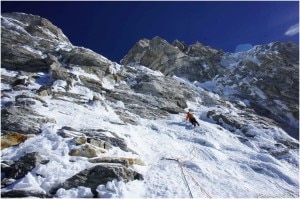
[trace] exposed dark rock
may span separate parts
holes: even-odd
[[[277,158],[286,154],[290,151],[289,150],[288,148],[283,148],[279,149],[271,151],[270,152],[271,155]]]
[[[249,141],[247,138],[239,136],[236,137],[240,140],[239,141],[243,143]]]
[[[147,78],[143,78],[143,80],[133,87],[136,91],[141,93],[153,96],[160,98],[166,102],[162,102],[163,105],[159,104],[158,103],[158,107],[166,105],[170,105],[170,108],[166,107],[163,108],[165,109],[173,109],[176,107],[179,111],[177,112],[184,112],[181,110],[187,107],[186,102],[187,99],[191,99],[196,96],[195,94],[186,87],[185,86],[180,84],[175,80],[171,78],[161,77],[162,78],[148,76]]]
[[[253,138],[256,136],[252,133],[247,132],[249,131],[243,129],[242,131],[244,135],[248,138]]]
[[[113,101],[113,102],[118,101],[122,101],[128,111],[135,115],[137,115],[143,118],[152,119],[157,119],[159,115],[160,118],[167,116],[168,113],[158,108],[159,104],[159,100],[158,100],[152,96],[148,95],[148,96],[135,93],[131,93],[122,91],[123,92],[111,92],[107,93],[107,99]]]
[[[52,91],[50,87],[46,86],[42,86],[36,91],[39,96],[48,96],[52,95],[53,92]]]
[[[6,192],[1,192],[1,197],[4,198],[23,198],[28,197],[45,198],[53,198],[53,196],[49,194],[42,193],[34,191],[20,190],[14,190]]]
[[[130,50],[127,54],[120,62],[122,64],[128,64],[132,62],[137,62],[139,63],[142,56],[143,56],[143,52],[144,52],[150,49],[149,44],[150,41],[147,39],[141,39],[143,40],[139,40]]]
[[[20,46],[8,44],[1,42],[1,61],[2,67],[3,67],[10,70],[17,70],[33,72],[42,71],[46,71],[50,68],[49,67],[47,63],[43,58],[28,50]]]
[[[84,86],[95,92],[101,93],[103,91],[107,89],[103,88],[102,83],[93,79],[85,77],[86,76],[79,76],[79,78]]]
[[[65,138],[73,138],[72,144],[73,142],[76,146],[77,145],[85,144],[80,147],[76,148],[78,149],[74,149],[70,152],[72,155],[88,157],[96,157],[97,153],[101,153],[105,152],[113,147],[118,147],[124,151],[129,152],[136,153],[136,152],[127,147],[127,145],[124,139],[119,137],[116,133],[108,131],[113,136],[108,136],[101,132],[106,132],[106,130],[98,129],[84,129],[78,130],[68,127],[63,127],[62,129],[58,130],[58,134]]]
[[[5,173],[5,178],[9,178],[18,179],[22,178],[29,172],[39,164],[46,164],[50,161],[41,157],[37,152],[32,152],[34,153],[29,153],[22,157],[13,164],[6,168],[1,171]]]
[[[180,51],[184,52],[187,51],[188,47],[185,43],[186,42],[182,41],[174,40],[172,43],[173,46],[177,47]]]
[[[186,54],[192,57],[205,57],[209,59],[213,57],[218,54],[220,54],[223,52],[212,48],[208,46],[204,46],[204,45],[197,41],[196,43],[189,46],[187,51]]]
[[[1,188],[7,187],[8,186],[12,184],[17,180],[9,178],[3,178],[5,179],[0,179],[2,180],[1,183]]]
[[[154,70],[158,70],[167,75],[175,75],[180,77],[184,77],[192,81],[196,80],[202,82],[208,80],[210,80],[224,70],[219,63],[223,54],[223,52],[203,45],[198,42],[188,47],[182,42],[175,40],[172,45],[166,41],[158,37],[154,37],[152,40],[148,40],[144,39],[139,41],[135,45],[121,61],[121,65],[122,64],[138,63]]]
[[[277,140],[277,142],[284,145],[290,149],[299,149],[299,143],[296,142],[292,140]]]
[[[38,36],[38,37],[50,40],[56,40],[62,42],[69,43],[69,41],[67,37],[62,33],[61,29],[60,29],[54,25],[48,20],[39,16],[29,14],[19,13],[2,13],[2,16],[7,18],[13,19],[15,19],[10,21],[11,23],[15,23],[24,28],[25,29],[20,29],[21,33],[24,33],[24,30],[32,36]],[[47,34],[47,32],[42,30],[42,28],[49,30],[51,34]],[[22,23],[18,23],[18,21],[20,22]],[[54,35],[55,37],[52,36]]]
[[[114,135],[114,137],[110,137],[98,132],[99,133],[95,133],[95,130],[94,132],[89,130],[85,130],[80,132],[86,132],[84,133],[88,136],[87,141],[89,143],[97,145],[105,149],[109,149],[112,146],[118,147],[124,151],[129,152],[129,151],[133,152],[132,150],[128,148],[126,142],[125,144],[125,140],[117,136],[117,134],[113,133]],[[95,144],[97,143],[102,143],[100,144]]]
[[[23,79],[18,79],[13,82],[12,85],[13,87],[19,85],[29,86],[28,85],[28,83],[26,78],[21,78]]]
[[[84,104],[89,100],[86,97],[86,96],[79,94],[67,92],[57,91],[53,91],[52,94],[52,98],[55,99],[67,101],[72,102],[74,102],[78,104]],[[70,100],[64,99],[64,97],[72,98]]]
[[[234,128],[235,129],[241,129],[242,126],[241,125],[238,121],[236,121],[231,118],[220,113],[216,113],[215,111],[208,111],[207,113],[207,117],[212,119],[218,124],[223,126],[224,124],[225,122],[225,124],[230,126]]]
[[[25,94],[21,94],[23,95],[17,95],[15,98],[16,104],[21,102],[25,102],[24,103],[25,106],[27,102],[29,106],[30,105],[34,105],[35,103],[34,99],[35,100],[40,102],[45,106],[47,106],[47,102],[46,102],[42,99],[40,97],[27,95]]]
[[[126,182],[134,180],[141,180],[143,179],[142,175],[124,166],[115,164],[101,164],[103,165],[98,165],[93,167],[89,169],[86,169],[66,180],[66,181],[56,188],[50,191],[54,195],[58,189],[61,188],[67,189],[75,188],[79,186],[82,186],[91,188],[92,192],[96,197],[97,195],[96,187],[101,184],[106,184],[106,183],[115,179],[124,181]]]
[[[100,68],[104,71],[106,71],[108,68],[110,64],[107,59],[104,58],[100,55],[88,49],[80,47],[75,47],[70,51],[69,52],[65,51],[61,52],[63,58],[62,59],[63,62],[68,64],[84,66],[95,66]]]
[[[127,109],[134,114],[136,114],[144,118],[153,119],[166,115],[169,113],[182,113],[187,106],[186,101],[189,100],[194,101],[197,95],[195,92],[185,85],[180,83],[173,78],[151,74],[151,73],[145,72],[143,68],[139,68],[139,66],[125,66],[126,71],[121,74],[128,77],[125,79],[134,91],[133,93],[131,89],[121,90],[117,90],[117,92],[111,92],[107,93],[107,97],[112,101],[122,101]]]
[[[72,140],[72,142],[76,145],[81,145],[86,143],[87,142],[87,138],[85,136],[82,136],[78,137],[74,137]]]
[[[72,45],[62,31],[47,20],[38,16],[21,13],[2,13],[1,24],[1,66],[10,70],[26,71],[33,72],[48,71],[50,66],[49,62],[47,60],[47,56],[48,52],[54,51],[59,45],[63,43],[67,46],[73,47]]]
[[[23,106],[18,107],[10,106],[12,107],[7,107],[1,110],[1,127],[2,133],[7,132],[11,132],[27,134],[37,134],[41,132],[40,124],[43,123],[52,122],[50,123],[55,123],[55,119],[48,118],[39,114],[35,111],[30,108],[31,107]]]
[[[119,117],[124,123],[128,123],[133,125],[137,125],[138,124],[137,121],[138,120],[134,115],[127,113],[128,112],[124,110],[120,111],[122,110],[116,110],[115,113],[119,115]]]
[[[183,52],[163,39],[158,37],[154,37],[151,41],[145,39],[138,42],[136,44],[129,52],[121,61],[121,64],[138,63],[146,66],[152,69],[161,71],[165,74],[167,74],[175,68],[183,64],[183,60],[185,56]]]
[[[4,83],[11,85],[19,78],[16,77],[8,76],[1,74],[1,82]]]

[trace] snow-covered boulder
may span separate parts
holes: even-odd
[[[29,172],[33,169],[40,164],[46,164],[50,161],[44,158],[36,152],[32,152],[34,153],[28,153],[26,154],[18,160],[8,167],[2,169],[3,174],[4,172],[4,177],[7,178],[18,179],[22,178]]]
[[[96,190],[99,184],[107,184],[105,183],[113,180],[116,179],[120,180],[121,179],[126,182],[131,181],[136,179],[139,180],[143,179],[142,175],[132,170],[127,168],[124,166],[116,164],[114,165],[107,165],[103,164],[101,165],[97,165],[89,169],[84,170],[68,179],[59,186],[51,191],[52,193],[56,193],[57,190],[61,188],[68,189],[75,188],[80,186],[87,187],[91,188],[92,193],[96,196],[97,196],[97,192]]]

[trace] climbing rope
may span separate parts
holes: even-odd
[[[160,160],[167,160],[176,161],[181,169],[182,174],[184,178],[185,183],[189,191],[189,194],[190,198],[193,198],[193,195],[187,180],[186,177],[185,170],[188,175],[189,175],[196,185],[200,188],[201,192],[205,193],[207,197],[211,199],[212,198],[200,185],[200,184],[190,173],[183,165],[181,160],[180,159],[170,158],[163,158]]]
[[[179,165],[181,169],[182,175],[184,179],[186,185],[189,191],[189,194],[190,198],[193,198],[193,196],[187,180],[185,175],[183,171],[183,168],[179,160],[180,159],[166,158],[162,158],[162,160],[169,160],[176,161]]]
[[[200,189],[203,193],[205,193],[208,198],[212,198],[200,185],[200,184],[190,173],[187,169],[183,167],[183,168],[191,178],[194,182]]]

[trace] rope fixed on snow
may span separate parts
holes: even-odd
[[[179,165],[181,169],[182,174],[186,185],[188,187],[190,198],[193,198],[193,196],[190,188],[185,175],[183,171],[183,169],[181,164],[179,160],[180,159],[166,158],[162,158],[162,160],[169,160],[176,161]]]
[[[188,174],[195,183],[200,189],[202,192],[206,194],[208,198],[212,198],[200,185],[198,181],[193,177],[187,169],[183,167],[183,168]]]
[[[187,169],[183,167],[182,163],[183,162],[178,159],[172,158],[163,158],[160,160],[167,160],[176,161],[181,169],[182,174],[184,178],[185,183],[189,191],[190,198],[193,198],[192,192],[189,185],[187,180],[186,177],[184,170],[185,170],[195,183],[200,189],[202,192],[206,194],[208,198],[212,198],[200,185],[198,181],[189,173]]]

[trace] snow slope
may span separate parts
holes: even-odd
[[[117,157],[137,157],[145,161],[145,166],[134,165],[133,168],[144,175],[144,181],[133,181],[126,183],[115,180],[104,185],[99,185],[97,189],[99,197],[145,197],[166,198],[207,197],[217,198],[236,197],[299,197],[299,152],[295,149],[288,152],[284,157],[276,158],[258,147],[263,142],[273,144],[272,137],[289,137],[283,130],[275,126],[267,129],[259,128],[250,122],[251,133],[259,135],[255,138],[241,143],[237,137],[239,132],[233,133],[227,128],[216,124],[205,115],[208,111],[216,108],[196,104],[192,102],[188,104],[201,126],[195,128],[184,121],[185,114],[169,115],[167,119],[149,120],[138,117],[138,125],[124,124],[114,112],[115,107],[122,106],[122,102],[113,103],[105,99],[105,97],[84,87],[73,86],[70,93],[84,94],[83,105],[69,102],[73,99],[64,98],[64,100],[52,99],[48,96],[41,98],[49,104],[46,108],[39,100],[32,106],[39,114],[56,119],[56,124],[50,123],[44,124],[42,133],[27,140],[18,147],[12,147],[2,150],[2,160],[16,160],[25,153],[37,152],[51,161],[45,165],[40,165],[26,175],[11,186],[1,189],[5,191],[13,189],[40,191],[44,193],[48,192],[51,186],[57,185],[82,170],[93,166],[83,157],[76,157],[67,155],[71,147],[68,139],[64,139],[57,134],[57,130],[64,126],[68,126],[76,129],[81,128],[95,129],[99,128],[107,130],[107,135],[111,132],[116,132],[120,137],[125,139],[129,148],[139,153],[125,152],[116,147],[98,156]],[[68,190],[62,189],[58,190],[56,197],[92,197],[91,189],[83,187],[79,187]],[[104,103],[90,103],[89,99],[95,95],[102,99]],[[2,104],[15,98],[19,91],[10,92],[10,99],[2,100]],[[67,82],[61,81],[54,83],[54,89],[59,89]],[[14,76],[14,72],[1,69],[2,74]],[[31,88],[38,88],[42,85],[37,82]],[[223,107],[217,110],[225,112],[229,110]],[[2,89],[9,87],[9,85],[0,84]],[[238,110],[231,109],[232,113],[238,115]],[[181,79],[181,81],[192,86],[190,82]],[[108,85],[113,90],[114,85]],[[44,77],[48,74],[39,74]]]

